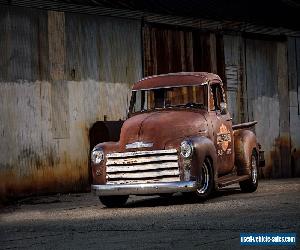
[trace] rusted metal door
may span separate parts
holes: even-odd
[[[217,44],[215,34],[211,33],[196,31],[195,30],[179,29],[173,27],[150,24],[145,24],[143,28],[144,61],[144,75],[146,76],[166,73],[186,71],[200,71],[217,73],[217,50],[216,48]]]

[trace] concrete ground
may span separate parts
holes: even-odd
[[[221,191],[214,197],[205,202],[197,202],[189,201],[180,195],[169,198],[163,198],[156,196],[131,197],[125,207],[113,209],[104,208],[97,198],[89,193],[35,197],[24,199],[16,206],[5,207],[0,210],[0,249],[24,248],[37,249],[172,249],[230,249],[249,248],[240,246],[239,237],[240,232],[296,232],[298,243],[300,230],[300,179],[293,179],[261,181],[258,190],[254,193],[249,194],[241,193],[237,186],[231,186]]]

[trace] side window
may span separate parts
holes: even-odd
[[[215,85],[211,85],[211,100],[212,98],[211,106],[211,110],[218,111],[216,110],[221,110],[221,102],[224,102],[223,95],[221,87],[217,84],[213,84]]]

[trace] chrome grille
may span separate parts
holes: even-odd
[[[167,182],[180,181],[177,150],[175,149],[171,149],[167,150],[143,151],[132,152],[106,154],[107,161],[106,163],[107,169],[106,171],[107,175],[107,184],[120,184],[143,183],[163,182]]]

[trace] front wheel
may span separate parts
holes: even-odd
[[[185,193],[188,197],[197,198],[195,199],[205,200],[211,195],[214,190],[214,182],[213,167],[210,160],[207,158],[206,158],[202,165],[201,171],[202,175],[201,176],[201,180],[198,187],[196,191],[192,193]]]
[[[241,190],[244,192],[252,192],[256,191],[258,184],[258,158],[256,153],[255,150],[253,150],[251,156],[251,178],[246,180],[239,183],[240,185]]]
[[[201,182],[198,189],[196,191],[197,196],[201,199],[205,200],[206,199],[210,196],[214,189],[214,178],[212,165],[209,159],[207,158],[206,158],[202,166],[202,173]]]
[[[99,196],[99,198],[102,204],[103,204],[107,207],[111,207],[110,208],[123,206],[127,201],[129,197],[128,195],[123,195],[125,196]]]

